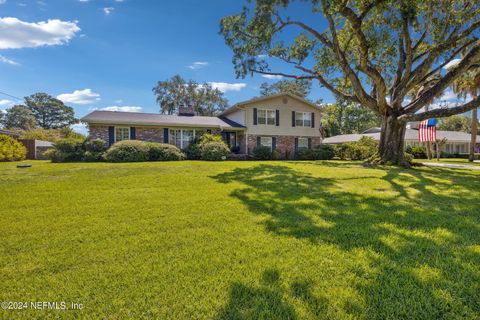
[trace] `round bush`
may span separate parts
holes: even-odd
[[[202,160],[215,161],[225,160],[227,155],[230,154],[230,150],[226,144],[222,141],[223,142],[212,141],[214,142],[209,142],[203,145],[202,146],[200,150],[201,158]]]
[[[106,151],[104,155],[104,159],[109,162],[141,162],[149,160],[149,147],[147,143],[142,141],[134,140],[127,140],[118,142],[113,145]]]
[[[93,139],[91,140],[86,140],[84,143],[83,147],[84,149],[83,160],[87,162],[93,162],[102,161],[104,153],[107,149],[105,140],[99,139]]]
[[[271,151],[273,150],[269,147],[265,146],[257,146],[253,151],[254,158],[258,160],[270,160],[275,159],[276,155],[278,155],[279,154],[275,151]]]
[[[173,145],[168,144],[154,143],[148,143],[148,161],[173,161],[184,160],[185,156],[180,149]]]
[[[24,160],[27,152],[25,147],[18,141],[6,135],[0,135],[0,161],[17,161]]]
[[[61,139],[57,140],[54,144],[54,148],[49,150],[44,155],[49,158],[53,162],[68,162],[83,161],[84,155],[84,141],[77,139],[68,138],[66,139]]]
[[[405,152],[410,154],[416,159],[426,159],[427,157],[427,152],[426,147],[422,146],[413,146],[415,147],[408,146],[405,151]]]

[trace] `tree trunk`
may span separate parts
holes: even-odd
[[[432,158],[432,150],[431,143],[432,142],[428,141],[426,143],[426,149],[427,157],[430,161]]]
[[[379,151],[382,163],[386,164],[399,165],[403,166],[408,165],[404,159],[404,143],[406,127],[406,123],[398,120],[395,116],[385,116],[382,120],[382,126],[380,140]]]
[[[472,110],[472,115],[471,134],[471,139],[470,148],[469,161],[472,162],[475,160],[475,153],[476,141],[478,129],[478,112],[477,108],[476,108]]]

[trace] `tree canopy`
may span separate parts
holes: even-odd
[[[20,105],[15,105],[7,110],[1,122],[5,128],[10,129],[16,129],[29,130],[35,128],[37,125],[37,123],[33,112],[24,106]]]
[[[322,109],[322,124],[326,137],[344,134],[360,133],[370,128],[380,126],[380,121],[377,115],[367,108],[363,108],[357,104],[339,100],[337,103],[325,105]]]
[[[470,133],[471,131],[471,119],[468,118],[464,116],[454,115],[456,116],[452,116],[445,118],[443,118],[439,120],[438,128],[439,130],[452,131],[458,131]]]
[[[68,127],[73,124],[77,123],[79,121],[75,117],[73,108],[65,105],[62,101],[55,98],[45,93],[36,93],[24,98],[25,102],[25,107],[29,109],[33,114],[39,127],[46,129],[51,129]]]
[[[290,93],[296,95],[300,97],[305,98],[310,94],[312,85],[311,80],[307,79],[293,79],[289,80],[280,80],[271,84],[266,82],[262,83],[260,87],[260,95],[265,96],[272,95],[282,93]]]
[[[382,118],[382,132],[380,144],[380,154],[383,160],[398,163],[403,162],[403,145],[406,122],[453,115],[465,112],[480,105],[480,97],[459,106],[420,111],[463,73],[473,67],[480,54],[480,44],[478,40],[480,24],[480,2],[473,0],[448,1],[444,0],[350,0],[312,0],[308,1],[280,0],[258,0],[254,2],[248,1],[241,13],[221,19],[221,32],[227,44],[233,51],[233,62],[237,76],[242,77],[254,73],[298,79],[308,79],[315,80],[339,98],[358,104],[370,109]],[[420,87],[435,74],[439,75],[438,81],[411,100],[407,97],[415,87]],[[454,68],[445,72],[443,68],[463,51],[467,52]],[[294,2],[298,2],[297,6],[303,9],[303,13],[292,17],[288,7]],[[274,60],[283,62],[282,67],[278,68],[278,63],[272,64]]]
[[[173,114],[178,113],[180,106],[192,106],[196,114],[206,116],[212,116],[217,114],[224,110],[228,105],[228,101],[224,96],[223,92],[207,83],[200,84],[193,80],[184,80],[180,75],[176,75],[164,81],[159,81],[152,90],[156,96],[156,100],[160,107],[160,113]]]

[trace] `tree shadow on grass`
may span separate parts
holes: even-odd
[[[381,175],[374,176],[390,185],[389,191],[392,195],[373,190],[369,192],[344,189],[343,185],[351,180],[372,178],[370,169],[349,178],[335,178],[317,177],[295,170],[293,166],[263,164],[250,168],[238,168],[230,172],[220,174],[212,178],[222,183],[236,182],[243,185],[232,192],[231,196],[242,201],[252,213],[266,216],[265,227],[267,231],[280,236],[308,240],[313,244],[330,243],[353,256],[354,250],[363,249],[370,253],[370,264],[375,271],[377,277],[356,283],[356,289],[363,295],[370,319],[399,318],[434,318],[438,319],[454,317],[467,318],[480,314],[480,287],[479,254],[473,248],[478,248],[479,238],[479,176],[468,172],[438,169],[405,170],[401,169],[380,170]],[[353,270],[360,279],[365,277],[364,270]],[[365,310],[357,310],[356,317],[365,316]],[[316,297],[308,297],[312,302]]]

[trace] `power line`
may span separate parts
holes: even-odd
[[[15,96],[8,94],[9,93],[0,92],[0,94],[2,94],[9,97],[13,98],[19,101],[23,101],[23,99],[21,98],[19,98]]]

